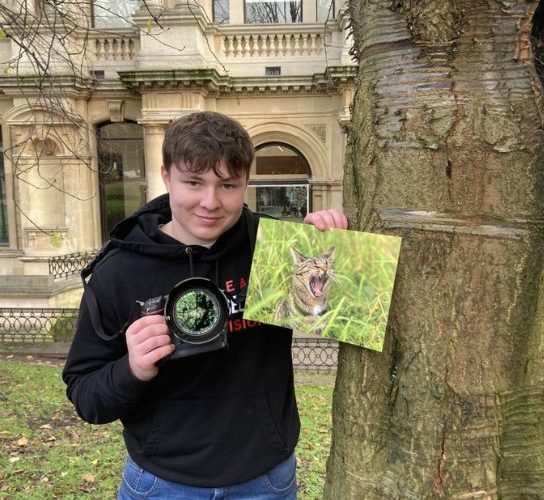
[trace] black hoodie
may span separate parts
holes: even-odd
[[[243,321],[241,308],[233,299],[228,325],[228,348],[165,362],[154,379],[145,383],[134,377],[129,368],[126,344],[122,330],[140,314],[137,302],[168,293],[177,282],[190,277],[189,247],[194,275],[212,279],[231,299],[244,292],[248,282],[252,252],[247,224],[243,216],[208,249],[200,246],[185,246],[159,230],[159,225],[171,220],[168,197],[164,194],[115,227],[110,238],[112,248],[94,268],[89,284],[96,298],[104,331],[113,338],[105,341],[97,335],[92,323],[85,294],[82,300],[77,330],[63,373],[69,399],[73,402],[81,418],[91,423],[105,423],[120,419],[124,427],[124,438],[129,454],[141,467],[167,480],[201,487],[219,487],[246,481],[264,473],[292,454],[298,439],[300,425],[294,393],[291,353],[291,331],[273,326]],[[258,222],[256,215],[244,209],[248,215]]]

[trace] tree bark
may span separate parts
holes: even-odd
[[[360,64],[344,182],[345,208],[355,228],[404,236],[383,353],[378,353],[342,344],[333,404],[333,438],[325,488],[326,499],[437,498],[544,498],[544,274],[542,257],[544,248],[544,142],[541,83],[536,71],[530,35],[538,1],[510,0],[350,0],[356,55]]]

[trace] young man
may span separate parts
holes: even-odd
[[[175,120],[166,131],[161,171],[168,193],[150,202],[135,214],[117,225],[110,236],[110,249],[96,265],[82,300],[77,330],[63,373],[69,399],[73,402],[81,418],[91,423],[105,423],[120,419],[124,427],[124,437],[129,456],[118,498],[257,499],[296,498],[294,450],[299,436],[299,421],[294,392],[290,330],[241,320],[245,289],[247,285],[258,217],[242,206],[254,152],[249,136],[239,123],[218,113],[200,112]],[[141,316],[140,303],[150,298],[167,295],[177,283],[191,276],[208,278],[224,291],[230,306],[228,347],[164,362],[175,350],[163,314]],[[308,214],[304,221],[324,230],[330,227],[347,228],[345,215],[332,210]]]

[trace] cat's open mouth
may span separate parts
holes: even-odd
[[[323,275],[310,278],[310,289],[314,297],[320,297],[323,293],[325,285],[328,281],[328,277],[324,274]]]

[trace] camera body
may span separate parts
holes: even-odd
[[[141,316],[157,314],[164,314],[165,318],[175,350],[164,360],[181,358],[212,351],[223,349],[228,346],[227,333],[227,326],[229,311],[228,301],[223,291],[211,281],[205,278],[189,278],[176,284],[168,295],[153,297],[139,303]]]

